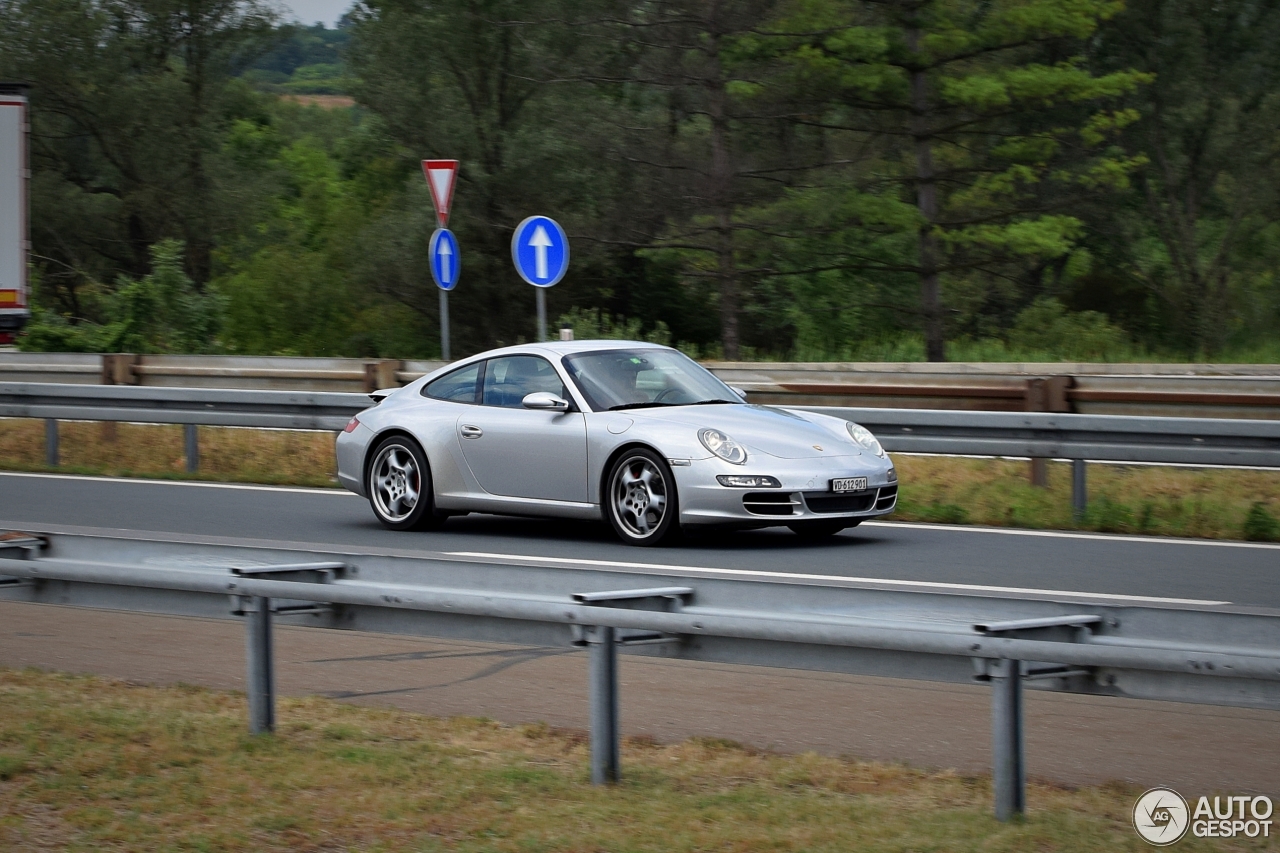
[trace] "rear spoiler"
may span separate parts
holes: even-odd
[[[389,388],[387,389],[381,389],[370,392],[368,395],[376,404],[380,403],[388,397],[402,389],[399,388]]]

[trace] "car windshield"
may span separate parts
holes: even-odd
[[[581,353],[565,356],[562,362],[593,410],[599,411],[660,406],[731,403],[744,402],[729,387],[688,357],[676,351],[661,349],[619,349]]]

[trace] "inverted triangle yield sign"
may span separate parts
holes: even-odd
[[[440,227],[447,227],[458,166],[458,160],[424,160],[422,163],[424,174],[428,182]]]

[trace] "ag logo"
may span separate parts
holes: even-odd
[[[1132,816],[1135,829],[1144,840],[1155,846],[1165,846],[1175,843],[1186,834],[1189,824],[1189,810],[1186,802],[1177,792],[1167,788],[1158,787],[1147,791],[1135,803]]]

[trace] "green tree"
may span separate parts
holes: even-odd
[[[1137,118],[1135,111],[1105,107],[1148,79],[1128,69],[1095,75],[1079,55],[1080,45],[1121,8],[1114,0],[889,0],[839,3],[802,2],[774,29],[793,38],[788,53],[796,88],[821,93],[829,108],[803,122],[855,141],[840,143],[861,152],[847,168],[816,191],[850,216],[843,226],[854,232],[832,241],[835,256],[802,258],[816,268],[840,268],[885,275],[907,273],[918,281],[920,314],[928,360],[945,359],[944,277],[962,286],[978,277],[1008,278],[1011,262],[1064,257],[1082,234],[1082,221],[1066,207],[1070,197],[1124,187],[1137,161],[1106,145],[1116,132]],[[895,259],[886,252],[904,232],[913,236],[913,252]]]
[[[749,210],[777,197],[798,171],[795,160],[811,164],[822,155],[809,144],[814,134],[799,132],[789,117],[794,107],[774,101],[770,84],[776,60],[750,47],[753,34],[779,13],[776,0],[725,3],[718,0],[667,0],[625,8],[601,30],[603,39],[620,46],[622,59],[602,78],[606,86],[620,82],[628,96],[627,127],[616,148],[618,159],[649,174],[644,192],[627,207],[634,217],[625,240],[677,265],[684,280],[710,284],[710,300],[718,312],[720,342],[725,359],[739,359],[743,343],[742,314],[755,307],[756,275],[743,251],[765,224],[747,214]]]
[[[1280,5],[1276,0],[1225,0],[1208,5],[1194,0],[1130,0],[1126,8],[1097,38],[1090,60],[1103,69],[1136,68],[1154,77],[1154,81],[1130,94],[1130,107],[1139,118],[1123,131],[1126,146],[1145,155],[1150,164],[1138,173],[1135,190],[1119,203],[1091,212],[1100,247],[1120,272],[1136,280],[1155,306],[1149,336],[1182,352],[1213,356],[1240,332],[1247,339],[1272,338],[1280,322],[1280,285],[1274,272],[1280,265],[1280,176],[1276,142],[1280,129]],[[1141,310],[1129,310],[1126,322],[1142,321]],[[1107,282],[1112,291],[1125,285],[1124,279]]]
[[[260,0],[0,0],[0,77],[32,82],[33,258],[42,273],[42,296],[56,312],[78,318],[94,314],[93,294],[122,273],[136,279],[150,272],[153,244],[170,237],[185,244],[184,268],[199,288],[212,276],[212,253],[219,234],[234,227],[251,207],[252,187],[237,186],[219,155],[222,133],[232,116],[254,112],[258,103],[231,78],[274,38],[274,13]]]
[[[253,228],[224,243],[217,256],[222,273],[211,285],[226,301],[226,318],[221,339],[228,352],[318,356],[425,357],[434,351],[422,319],[379,293],[370,280],[364,256],[401,196],[405,172],[376,123],[349,110],[326,110],[279,101],[265,124],[239,121],[227,136],[226,151],[240,170],[272,188],[272,204]]]
[[[450,227],[457,233],[462,253],[462,278],[449,299],[455,351],[462,352],[533,337],[533,292],[511,270],[509,242],[513,228],[524,217],[540,211],[554,214],[565,225],[574,247],[574,263],[566,280],[549,293],[551,312],[566,289],[572,289],[591,263],[590,247],[579,240],[609,192],[600,185],[608,168],[589,152],[586,141],[595,134],[596,103],[589,88],[575,81],[584,53],[597,47],[564,22],[577,19],[582,4],[571,0],[540,4],[536,15],[516,0],[446,0],[428,5],[406,0],[367,0],[353,12],[354,36],[348,59],[358,77],[355,97],[380,117],[406,165],[416,170],[420,158],[453,158],[461,162]],[[427,268],[426,246],[434,225],[426,183],[417,171],[395,211],[390,210],[364,248],[371,283],[424,317],[436,317],[436,293]]]

